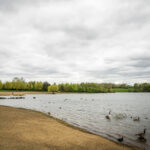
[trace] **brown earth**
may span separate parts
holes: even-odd
[[[137,148],[131,147],[130,147],[113,142],[102,137],[98,136],[82,131],[79,129],[71,126],[59,120],[42,113],[30,110],[8,107],[4,106],[0,106],[0,150],[137,150]]]
[[[19,92],[9,92],[3,91],[5,92],[0,92],[0,96],[8,96],[12,95],[17,96],[19,95],[20,96],[27,94],[53,94],[50,92],[33,92],[29,91]]]

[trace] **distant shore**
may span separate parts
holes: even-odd
[[[17,96],[22,96],[28,94],[94,94],[94,93],[80,92],[53,92],[39,91],[0,91],[0,96],[8,96],[12,95]],[[139,92],[129,91],[125,90],[119,91],[119,90],[113,93],[121,93],[119,92],[124,93],[129,92],[130,93],[132,92],[137,93],[141,93]]]
[[[138,150],[138,148],[132,147],[127,146],[113,142],[102,137],[91,134],[81,130],[81,129],[72,126],[59,120],[42,113],[30,110],[10,107],[4,106],[0,106],[0,149],[3,150],[10,150],[14,149],[23,150],[75,150]]]
[[[17,96],[21,96],[27,94],[53,94],[51,92],[47,92],[41,91],[43,92],[39,91],[40,92],[36,91],[3,91],[1,92],[0,90],[0,96],[8,96],[12,95]]]

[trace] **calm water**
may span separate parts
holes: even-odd
[[[76,126],[83,128],[91,132],[96,134],[101,135],[112,140],[116,141],[118,137],[123,136],[124,138],[124,143],[140,147],[144,149],[150,149],[150,93],[109,93],[105,94],[71,94],[39,95],[25,95],[25,99],[16,100],[12,99],[8,99],[0,100],[0,105],[4,105],[31,109],[39,111],[46,113],[50,112],[52,116],[56,117]],[[136,134],[142,132],[145,127],[147,129],[145,138],[146,137],[147,141],[146,143],[142,143],[137,140]],[[139,116],[141,121],[134,121],[130,116],[134,117]],[[105,116],[108,115],[109,111],[111,111],[110,120],[106,120]],[[34,96],[37,99],[33,99]]]

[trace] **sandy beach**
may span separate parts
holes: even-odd
[[[30,110],[18,108],[14,108],[5,106],[0,106],[0,150],[137,150],[137,148],[125,146],[121,144],[116,143],[99,136],[94,135],[81,130],[75,127],[73,127],[59,120],[42,113]]]

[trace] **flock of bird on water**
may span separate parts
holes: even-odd
[[[146,127],[143,131],[143,132],[137,134],[134,136],[137,136],[137,139],[141,142],[146,142],[147,141],[145,137],[146,133]],[[132,117],[131,115],[131,119],[133,119],[133,121],[140,121],[140,117]],[[111,111],[109,111],[109,115],[106,115],[105,118],[109,120],[111,120]],[[124,138],[123,136],[117,139],[119,142],[123,142]],[[49,113],[48,111],[48,115],[51,115],[50,111]],[[33,99],[36,99],[36,97],[33,97]],[[65,101],[69,100],[67,99],[63,100]],[[59,107],[59,109],[62,109],[62,107]],[[91,100],[94,101],[94,99]],[[82,97],[81,99],[83,99]],[[86,98],[85,100],[87,100]]]
[[[136,134],[137,138],[140,142],[146,142],[147,141],[145,137],[146,131],[146,127],[143,131],[143,132]],[[133,119],[133,121],[140,121],[140,117],[132,117],[131,115],[131,119]],[[109,111],[109,115],[106,115],[105,118],[109,120],[111,119],[110,115],[111,117],[111,111]],[[119,142],[123,142],[124,139],[123,136],[122,137],[117,139]]]

